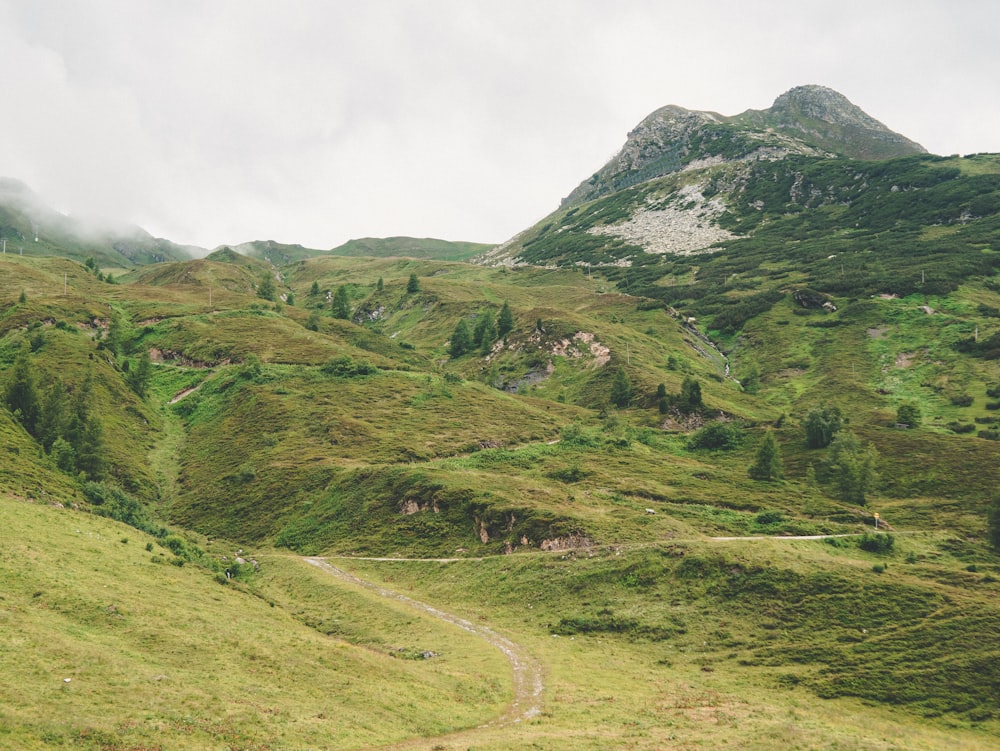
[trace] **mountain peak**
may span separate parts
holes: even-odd
[[[833,89],[817,85],[805,85],[793,88],[777,97],[770,109],[747,111],[739,115],[727,117],[714,112],[688,110],[676,105],[661,107],[646,117],[630,132],[621,151],[588,180],[584,181],[564,200],[562,205],[576,205],[640,182],[703,165],[739,161],[773,160],[792,155],[843,157],[864,160],[877,160],[927,153],[922,146],[889,129]]]
[[[806,85],[793,88],[776,98],[772,106],[768,111],[772,116],[801,116],[831,123],[876,129],[886,127],[851,102],[843,95],[832,89],[817,85]]]
[[[928,152],[922,146],[891,130],[833,89],[817,85],[806,85],[793,88],[778,97],[770,108],[761,112],[748,111],[737,119],[778,128],[820,148],[849,157],[863,159],[882,159]]]

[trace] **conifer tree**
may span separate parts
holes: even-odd
[[[126,380],[131,389],[141,398],[145,397],[149,382],[152,375],[152,364],[148,352],[143,352],[139,357],[136,363],[130,367],[129,371],[126,376]]]
[[[62,471],[71,474],[76,471],[76,454],[71,445],[63,437],[57,437],[51,447],[50,454],[56,465]]]
[[[105,339],[105,347],[113,353],[116,357],[122,354],[124,348],[126,336],[125,331],[125,322],[121,314],[117,311],[113,311],[109,321],[109,325]]]
[[[276,296],[276,286],[273,277],[270,272],[266,272],[262,277],[257,289],[257,297],[267,300],[274,301]]]
[[[76,449],[76,455],[77,469],[86,475],[87,479],[94,481],[100,480],[104,476],[105,462],[105,447],[103,437],[103,428],[101,423],[95,415],[89,415],[83,426],[80,443]]]
[[[465,320],[461,319],[457,325],[452,335],[449,348],[449,351],[452,357],[459,357],[471,350],[473,347],[472,335]]]
[[[703,404],[700,385],[698,381],[692,377],[687,376],[682,383],[678,406],[682,412],[687,413],[699,412],[703,407]]]
[[[807,443],[810,448],[824,448],[830,444],[842,426],[843,422],[840,408],[825,406],[821,408],[811,410],[806,419],[804,425]]]
[[[46,393],[42,407],[39,428],[39,439],[46,451],[51,451],[56,441],[64,437],[67,432],[71,416],[71,407],[69,395],[62,380],[56,380]]]
[[[376,290],[379,292],[383,291],[384,287],[384,281],[381,275],[378,279],[376,286]]]
[[[751,478],[766,481],[779,480],[783,478],[783,471],[779,448],[773,432],[768,430],[758,449],[754,464],[749,468],[748,472]]]
[[[619,366],[615,374],[612,384],[610,396],[611,402],[616,406],[620,408],[627,407],[631,400],[632,394],[632,389],[631,382],[624,368],[625,367]]]
[[[81,472],[90,480],[99,480],[103,477],[106,464],[105,454],[106,450],[103,434],[103,426],[94,411],[93,370],[88,370],[83,382],[74,395],[65,433],[62,437],[72,450],[76,471]],[[60,453],[65,455],[69,453],[60,445]]]
[[[310,291],[310,296],[314,296],[319,295],[320,289],[317,281],[313,281]]]
[[[910,428],[915,428],[920,426],[922,417],[920,407],[911,401],[898,406],[896,421],[898,425],[904,425]]]
[[[342,319],[350,319],[351,315],[351,309],[350,300],[346,285],[341,285],[336,291],[332,301],[332,311],[335,318]]]
[[[416,293],[420,291],[420,286],[418,278],[415,273],[411,273],[408,281],[406,290],[408,294],[412,294]]]
[[[666,414],[669,409],[669,400],[665,384],[661,383],[657,386],[656,397],[658,410],[660,414]]]
[[[505,337],[514,329],[515,323],[513,315],[507,301],[505,301],[497,319],[496,328],[499,337]]]
[[[26,343],[21,349],[15,360],[5,394],[5,399],[7,407],[30,435],[37,437],[40,417],[40,408],[34,371],[29,358],[29,348]]]
[[[832,477],[839,497],[844,500],[860,504],[865,503],[867,493],[874,489],[878,481],[877,466],[878,455],[873,445],[862,448],[859,439],[849,430],[839,430],[830,444],[826,466]]]
[[[485,352],[489,350],[497,336],[497,331],[494,317],[491,311],[487,310],[479,315],[473,334],[473,344],[477,347],[483,348]]]

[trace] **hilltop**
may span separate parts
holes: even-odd
[[[129,266],[109,279],[75,238],[47,255],[0,258],[0,455],[3,581],[0,618],[13,638],[0,703],[0,742],[23,748],[379,747],[417,737],[439,748],[656,749],[681,744],[719,748],[992,748],[997,734],[1000,558],[990,539],[1000,453],[1000,156],[933,157],[827,89],[805,86],[780,97],[770,109],[731,117],[665,107],[630,134],[626,150],[555,213],[477,263],[416,257],[423,243],[404,238],[354,243],[355,257],[266,242],[220,248],[206,257]],[[508,638],[540,687],[539,707],[510,722],[525,679],[476,633]],[[331,577],[301,558],[318,555],[361,579]],[[430,241],[431,253],[474,250]],[[414,599],[455,617],[436,621]]]

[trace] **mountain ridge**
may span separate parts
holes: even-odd
[[[635,182],[725,161],[772,159],[794,154],[810,156],[843,156],[860,159],[879,159],[926,153],[922,146],[889,129],[834,90],[819,85],[807,85],[793,88],[780,95],[768,110],[748,110],[736,116],[725,116],[715,112],[690,110],[676,105],[661,107],[645,117],[628,135],[622,149],[589,179],[582,182],[561,203],[559,208],[568,208],[620,189],[634,176],[641,178]]]

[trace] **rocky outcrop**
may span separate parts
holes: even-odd
[[[595,174],[575,188],[562,202],[562,207],[575,206],[632,185],[669,174],[729,162],[784,158],[792,154],[811,155],[837,155],[860,159],[881,159],[927,152],[922,146],[889,129],[834,90],[822,86],[808,85],[794,88],[779,96],[769,109],[750,110],[730,118],[714,112],[688,110],[675,105],[660,108],[646,117],[629,133],[622,149]]]

